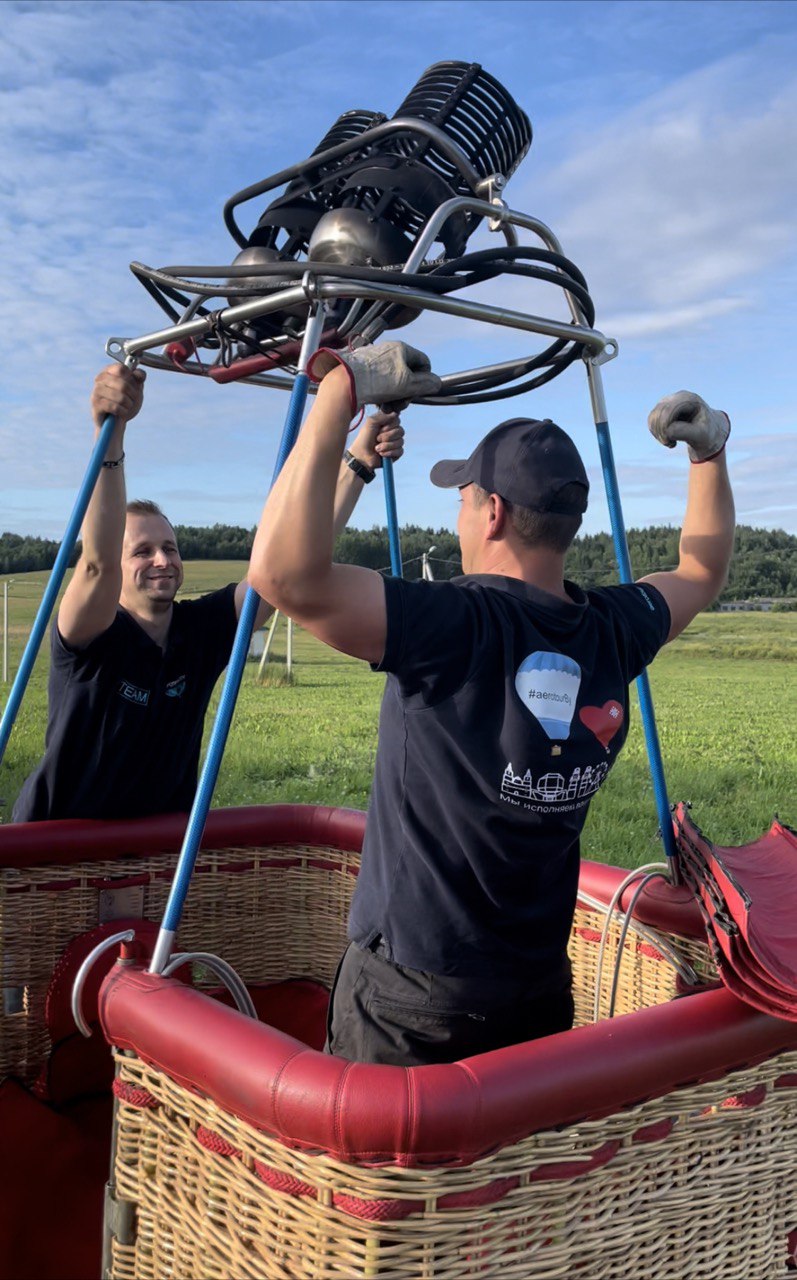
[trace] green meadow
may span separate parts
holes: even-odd
[[[670,799],[692,801],[694,819],[715,842],[742,844],[766,830],[776,812],[788,825],[797,826],[797,615],[791,613],[702,614],[681,638],[659,655],[650,673]],[[366,808],[372,774],[382,679],[362,663],[325,648],[304,632],[295,632],[293,683],[285,679],[286,627],[280,619],[265,681],[258,681],[258,663],[248,662],[213,803],[222,806],[295,802]],[[626,750],[591,807],[583,842],[583,855],[629,867],[659,858],[661,847],[639,711],[635,706]],[[46,715],[47,646],[45,642],[0,771],[0,822],[7,821],[20,784],[41,755]],[[44,572],[15,577],[9,591],[9,669],[13,677],[46,580]],[[184,593],[207,590],[244,575],[245,565],[227,562],[188,562]],[[4,704],[8,687],[0,692]]]

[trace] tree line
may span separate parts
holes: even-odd
[[[721,599],[728,601],[761,598],[797,598],[797,537],[780,530],[759,529],[743,525],[737,527],[729,584]],[[420,578],[425,555],[435,579],[447,579],[462,572],[457,537],[449,530],[407,525],[399,531],[406,578]],[[255,530],[218,524],[209,527],[175,526],[184,560],[248,560]],[[577,537],[565,563],[568,577],[586,587],[607,585],[617,580],[612,538],[607,532]],[[680,530],[674,527],[659,526],[628,531],[629,552],[636,577],[677,565]],[[0,575],[51,569],[59,546],[56,541],[7,533],[0,534]],[[369,530],[347,529],[341,534],[336,547],[336,560],[389,571],[390,557],[387,528],[375,526]],[[73,564],[79,553],[79,546],[71,559]]]

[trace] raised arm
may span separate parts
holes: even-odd
[[[435,392],[440,384],[423,356],[400,343],[385,343],[378,347],[361,349],[330,369],[338,357],[330,357],[315,402],[296,443],[267,500],[253,549],[248,580],[258,593],[332,647],[376,663],[384,653],[386,619],[382,579],[378,573],[356,566],[334,564],[332,557],[337,528],[351,497],[350,480],[342,474],[341,461],[351,417],[359,404],[404,401]],[[379,447],[385,457],[388,445],[386,441]]]
[[[689,392],[679,392],[660,401],[649,416],[650,431],[667,447],[674,447],[680,440],[687,444],[691,463],[688,487],[687,506],[681,533],[678,567],[672,571],[651,574],[642,580],[655,586],[667,600],[671,615],[671,628],[667,640],[673,640],[699,613],[716,599],[725,585],[732,555],[735,526],[735,509],[726,463],[725,444],[730,431],[730,421],[724,412],[711,409],[699,396]]]
[[[125,427],[140,410],[143,399],[144,370],[131,370],[116,362],[104,369],[96,378],[91,399],[96,438],[107,414],[115,415],[116,424],[96,486],[88,506],[82,529],[82,552],[58,610],[58,628],[65,641],[76,647],[84,647],[111,625],[117,610],[122,582],[121,557],[126,515],[126,494],[123,465]]]
[[[333,543],[346,526],[367,483],[372,481],[385,458],[395,462],[403,455],[404,432],[397,413],[378,412],[367,418],[354,441],[346,451],[350,457],[340,463],[334,497],[333,528]],[[256,616],[255,628],[262,626],[273,611],[273,605],[262,600]],[[235,598],[236,610],[239,616],[249,584],[248,578],[237,586]]]

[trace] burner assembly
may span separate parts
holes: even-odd
[[[520,394],[550,380],[581,356],[610,358],[617,346],[593,328],[595,313],[585,279],[544,223],[506,206],[503,189],[528,152],[533,134],[529,119],[503,86],[479,65],[446,60],[427,69],[391,117],[362,108],[341,114],[309,157],[234,194],[224,205],[224,221],[239,250],[231,264],[220,266],[169,266],[156,269],[134,262],[130,269],[165,311],[172,327],[137,339],[111,339],[109,354],[224,382],[244,379],[290,390],[311,311],[323,303],[322,343],[337,348],[374,341],[383,333],[407,326],[424,310],[443,312],[553,338],[543,350],[490,366],[444,375],[442,393],[429,404],[476,403]],[[464,291],[503,276],[522,276],[561,288],[572,319],[548,320],[461,297]],[[484,220],[504,241],[497,247],[468,253],[469,239]],[[276,191],[248,236],[238,222],[240,208]],[[533,232],[535,243],[520,245],[517,231]]]

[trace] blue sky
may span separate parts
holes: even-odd
[[[475,60],[502,81],[531,118],[535,141],[506,192],[510,204],[548,222],[588,280],[600,329],[620,341],[620,356],[603,371],[627,525],[680,523],[687,467],[685,457],[661,449],[646,432],[646,414],[660,395],[687,386],[732,415],[731,460],[739,522],[797,532],[797,397],[791,352],[797,187],[797,8],[790,0],[492,2],[175,0],[57,3],[4,1],[0,62],[0,246],[5,267],[0,285],[6,344],[0,391],[0,529],[58,537],[64,528],[92,443],[86,400],[109,335],[136,336],[161,327],[162,314],[128,272],[129,261],[228,263],[237,251],[220,218],[228,195],[307,155],[341,111],[362,106],[392,114],[426,66],[440,59]],[[286,400],[282,393],[239,385],[227,386],[151,371],[144,414],[127,431],[129,495],[158,499],[176,523],[256,523],[274,463]],[[608,528],[584,374],[577,366],[541,390],[494,407],[407,411],[408,453],[395,473],[401,522],[454,526],[455,498],[430,486],[427,471],[436,458],[464,456],[484,431],[508,415],[552,416],[576,436],[595,483],[586,531]],[[527,352],[521,337],[451,319],[422,319],[400,335],[427,348],[441,373]],[[367,527],[385,518],[379,484],[369,488],[353,522]],[[256,201],[241,214],[248,229],[262,210]],[[525,305],[514,281],[500,297]]]

